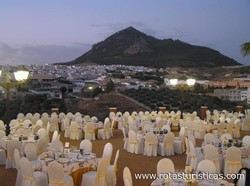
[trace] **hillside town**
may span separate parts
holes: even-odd
[[[177,77],[182,73],[173,68],[173,69],[168,68],[164,69],[156,69],[148,67],[138,66],[114,65],[94,65],[78,66],[56,65],[28,65],[24,67],[27,68],[30,73],[29,78],[29,89],[28,94],[46,94],[48,99],[63,99],[63,94],[74,97],[88,98],[90,94],[83,94],[91,92],[97,87],[104,90],[107,83],[112,80],[116,86],[122,89],[137,89],[141,87],[150,89],[151,88],[172,87],[170,80],[173,75]],[[203,79],[196,79],[196,83],[202,85],[205,91],[212,88],[213,92],[206,91],[208,95],[217,97],[223,100],[228,100],[233,102],[237,102],[247,100],[247,104],[250,104],[250,76],[244,76],[246,77],[234,78],[228,80],[218,81]],[[137,73],[143,73],[141,74],[157,72],[159,71],[159,78],[163,78],[163,84],[160,85],[150,78],[146,80],[135,79],[133,75]],[[11,99],[16,99],[24,94],[17,91],[17,87],[11,88]],[[12,66],[3,66],[4,71],[12,71],[18,67]],[[0,87],[1,91],[0,98],[4,99],[4,89]],[[186,84],[185,80],[179,80],[177,84],[182,85]],[[117,74],[123,75],[118,77]]]

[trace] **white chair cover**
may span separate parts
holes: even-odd
[[[49,146],[48,141],[49,140],[45,137],[40,139],[39,139],[37,143],[37,154],[40,155],[42,153],[47,151]]]
[[[56,139],[57,141],[58,135],[58,131],[56,131],[58,130],[54,131],[52,137],[51,142],[55,141]]]
[[[22,176],[22,186],[48,186],[48,184],[47,175],[45,173],[37,171],[33,173],[32,166],[31,162],[26,158],[24,157],[20,159],[20,164]]]
[[[233,131],[233,138],[240,138],[241,136],[241,132],[240,131],[241,125],[240,120],[237,120],[235,123],[235,127]]]
[[[74,121],[71,122],[70,131],[70,139],[76,140],[74,139],[78,140],[82,138],[82,131],[80,130],[78,130],[78,123]]]
[[[36,134],[39,136],[39,140],[40,139],[44,137],[47,137],[46,129],[44,128],[40,128],[37,132]]]
[[[174,152],[178,154],[183,154],[185,151],[185,134],[182,135],[178,135],[180,136],[176,138],[175,136],[174,140]],[[184,132],[185,133],[185,129],[183,126]],[[181,129],[180,134],[182,131]]]
[[[85,139],[94,140],[96,139],[95,134],[95,127],[92,123],[88,122],[89,123],[86,123],[84,131],[85,135]]]
[[[66,174],[65,173],[64,169],[62,165],[55,161],[51,162],[50,162],[48,166],[48,170],[49,184],[51,186],[74,186],[73,180],[72,177]]]
[[[216,140],[214,134],[210,133],[206,133],[208,134],[205,134],[204,138],[204,142],[207,144],[214,144]]]
[[[196,170],[197,165],[198,161],[198,159],[196,155],[195,148],[193,142],[190,140],[188,140],[189,148],[189,155],[188,155],[190,158],[190,165],[192,169],[192,170]]]
[[[17,173],[16,182],[15,186],[21,186],[22,184],[22,175],[20,169],[21,171],[20,162],[20,158],[21,160],[20,153],[16,148],[14,151],[14,156],[15,162]]]
[[[64,147],[62,142],[60,140],[56,140],[52,142],[49,148],[50,149],[56,152],[63,152],[63,147]]]
[[[230,174],[234,174],[238,173],[238,172],[241,168],[242,167],[241,156],[241,150],[237,147],[231,146],[233,147],[228,148],[226,151],[225,163],[224,168],[224,173],[225,175]]]
[[[157,139],[156,135],[152,132],[148,132],[145,136],[145,142],[144,151],[143,155],[152,156],[157,156]]]
[[[64,136],[65,138],[69,138],[70,136],[70,119],[67,117],[65,117],[62,122],[63,123],[62,126],[64,126],[64,132],[65,130]]]
[[[123,138],[124,144],[123,149],[127,150],[128,146],[128,138],[126,134],[125,129],[126,128],[122,127]]]
[[[162,158],[164,159],[159,160],[157,164],[157,176],[160,177],[161,177],[161,174],[172,173],[176,172],[175,171],[175,168],[173,163],[172,160],[167,158]]]
[[[5,165],[6,163],[6,154],[4,149],[0,149],[0,165]],[[0,131],[0,141],[5,135],[5,131],[1,130]]]
[[[106,159],[108,163],[109,166],[110,164],[111,158],[113,150],[113,145],[110,143],[106,143],[103,150],[102,159]]]
[[[80,145],[80,149],[83,149],[84,151],[84,153],[91,153],[92,151],[92,142],[89,140],[85,139],[81,141]]]
[[[108,121],[104,123],[104,127],[103,129],[99,129],[98,132],[98,139],[104,139],[102,140],[109,139],[110,139],[112,135],[111,129],[112,131],[110,121]]]
[[[25,145],[24,152],[26,156],[26,159],[27,157],[30,161],[34,161],[38,159],[37,151],[36,146],[36,145],[32,143],[28,143]]]
[[[17,149],[20,153],[21,151],[21,143],[19,141],[15,140],[10,140],[9,142],[8,140],[7,147],[7,154],[6,165],[6,169],[9,168],[15,168],[16,166],[15,167],[14,153],[14,149]]]
[[[134,130],[130,130],[128,133],[128,147],[127,151],[131,153],[140,154],[142,154],[143,150],[143,143],[140,142],[137,138],[136,134]]]
[[[126,166],[123,170],[123,176],[124,186],[133,186],[133,182],[131,172],[129,168],[127,167]]]
[[[161,143],[159,143],[158,151],[158,155],[159,154],[162,156],[166,156],[164,155],[169,156],[174,155],[174,133],[170,132],[168,132],[165,136],[163,142]]]
[[[108,159],[102,158],[99,163],[98,166],[97,171],[91,171],[86,173],[82,175],[82,181],[81,186],[107,186],[106,180],[107,168],[109,164],[107,160]]]
[[[216,173],[216,167],[213,161],[206,159],[204,160],[202,160],[198,163],[196,171],[199,172],[199,171],[202,172],[212,173]]]
[[[51,116],[50,122],[50,126],[49,130],[50,132],[59,131],[59,119],[57,114],[55,113],[54,112]]]
[[[107,180],[107,185],[110,186],[116,186],[117,179],[116,175],[117,167],[117,163],[119,156],[119,148],[116,153],[115,159],[113,165],[108,165],[107,171],[106,182]]]
[[[169,173],[169,172],[173,173],[175,172],[175,168],[173,163],[171,159],[166,158],[162,158],[164,159],[159,160],[157,164],[157,175],[160,176],[160,174]]]
[[[222,169],[222,162],[220,158],[219,157],[218,149],[214,146],[210,144],[209,144],[205,146],[204,149],[204,155],[205,159],[209,159],[209,160],[213,161],[216,167],[216,173],[220,173]]]

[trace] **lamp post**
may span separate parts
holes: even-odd
[[[177,89],[179,89],[181,92],[181,102],[183,102],[184,90],[189,89],[194,86],[194,85],[196,82],[196,80],[192,78],[187,79],[184,83],[183,80],[180,84],[179,83],[180,81],[177,79],[174,78],[169,80],[171,86],[177,87]],[[181,86],[178,87],[178,84]],[[188,86],[185,86],[186,85]]]
[[[94,87],[93,86],[89,86],[88,88],[88,92],[89,91],[91,95],[91,99],[92,99],[93,91]]]
[[[4,73],[2,69],[0,69],[0,77],[1,77],[3,81],[0,82],[0,86],[4,88],[6,92],[6,104],[5,106],[6,110],[5,114],[6,126],[6,134],[7,136],[10,132],[9,120],[10,112],[10,89],[13,88],[18,85],[25,82],[27,80],[29,73],[29,72],[26,68],[22,67],[16,71],[14,72],[14,76],[16,81],[14,81],[11,79],[11,75],[10,72],[8,72]]]

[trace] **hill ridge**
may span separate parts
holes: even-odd
[[[92,49],[72,61],[60,64],[71,65],[80,65],[88,63],[103,65],[108,65],[117,64],[138,66],[159,67],[207,67],[230,66],[241,65],[241,64],[213,49],[203,46],[193,45],[178,39],[174,40],[172,38],[164,39],[159,39],[144,33],[131,26],[111,35],[104,40],[93,45]]]

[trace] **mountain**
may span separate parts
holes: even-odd
[[[132,27],[129,27],[112,35],[103,41],[93,45],[92,49],[87,52],[81,56],[72,61],[62,64],[71,65],[75,65],[94,64],[105,65],[118,64],[138,66],[161,67],[170,67],[174,66],[185,67],[208,67],[227,66],[242,65],[229,57],[223,55],[217,51],[206,47],[192,45],[179,40],[167,39],[158,39],[141,32]]]

